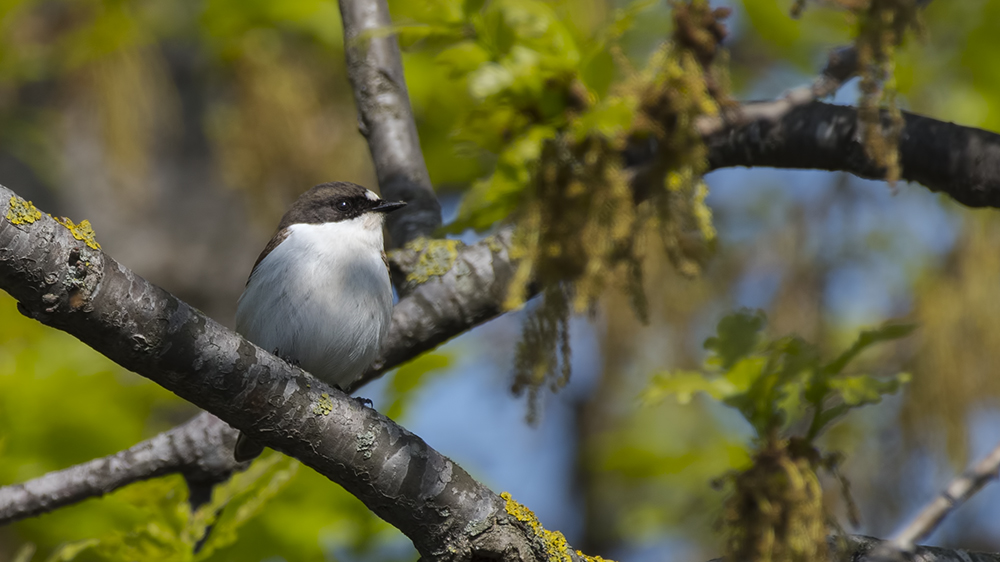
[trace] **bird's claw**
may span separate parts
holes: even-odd
[[[287,355],[281,354],[279,349],[275,348],[272,353],[273,355],[277,356],[293,367],[299,367],[300,363],[298,359]]]

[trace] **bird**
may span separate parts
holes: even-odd
[[[301,368],[330,385],[345,390],[365,372],[375,358],[389,329],[393,296],[383,238],[383,225],[386,214],[405,206],[406,202],[386,201],[369,189],[350,182],[329,182],[312,187],[296,200],[282,218],[274,235],[257,258],[238,303],[235,319],[236,331],[251,342]],[[255,458],[264,448],[241,433],[233,455],[239,463]]]

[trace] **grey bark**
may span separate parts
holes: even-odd
[[[359,129],[367,140],[374,163],[382,196],[386,199],[407,201],[407,207],[389,215],[387,221],[392,247],[399,247],[416,238],[431,236],[441,224],[441,208],[434,192],[422,154],[402,68],[400,50],[395,35],[387,33],[392,24],[386,0],[340,0],[339,5],[343,22],[348,75],[352,85],[359,115]]]
[[[193,485],[223,481],[240,465],[236,464],[231,453],[237,432],[212,414],[202,413],[188,422],[114,455],[89,461],[66,469],[49,473],[25,483],[0,488],[0,525],[54,510],[93,497],[98,497],[136,481],[179,472]]]
[[[392,254],[393,265],[404,274],[414,274],[425,283],[410,282],[409,294],[394,307],[392,327],[379,358],[364,378],[352,387],[352,392],[389,369],[502,313],[501,306],[513,269],[508,257],[511,229],[506,228],[484,241],[470,246],[454,245],[454,257],[442,246],[403,249]],[[791,109],[786,115],[758,119],[708,137],[712,169],[735,166],[816,167],[848,171],[864,177],[879,177],[880,171],[867,159],[852,132],[854,109],[815,102]],[[919,178],[928,188],[962,200],[974,195],[972,203],[995,207],[1000,205],[1000,134],[908,115],[902,150],[903,178]],[[637,169],[653,155],[642,147],[633,147],[629,156]],[[429,261],[444,271],[441,275],[421,271],[421,256],[430,252]],[[135,480],[152,477],[158,474],[132,471]],[[119,479],[120,486],[130,482],[126,479]],[[211,446],[202,452],[211,455]],[[637,182],[645,176],[636,174]]]
[[[162,289],[136,275],[104,253],[75,238],[69,229],[45,215],[30,224],[15,224],[7,218],[0,220],[0,287],[18,300],[21,312],[52,327],[66,331],[124,367],[141,374],[250,435],[256,441],[294,457],[344,487],[374,512],[408,536],[422,555],[434,560],[533,560],[545,558],[544,545],[534,539],[529,527],[505,512],[506,501],[475,480],[458,465],[391,420],[259,348]],[[3,215],[18,200],[12,191],[0,186]]]
[[[793,108],[776,119],[763,118],[725,129],[706,138],[711,170],[737,166],[812,169],[848,172],[865,179],[885,179],[885,171],[866,156],[859,136],[857,110],[851,107],[815,102]],[[1000,207],[1000,134],[904,112],[905,124],[899,144],[902,179],[922,184],[932,191],[944,193],[960,203],[972,207]],[[760,102],[749,106],[771,104],[775,102]]]

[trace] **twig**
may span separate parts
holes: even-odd
[[[1000,471],[1000,444],[991,453],[955,479],[930,503],[891,541],[886,543],[887,547],[903,553],[913,553],[915,543],[928,537],[950,513],[960,506],[991,481],[998,478]]]
[[[821,73],[811,84],[791,89],[779,98],[771,101],[749,104],[742,104],[725,112],[720,116],[705,116],[698,119],[695,124],[696,131],[705,138],[730,127],[742,125],[759,120],[777,120],[795,108],[833,94],[857,72],[857,54],[854,47],[842,47],[831,52],[826,66]]]

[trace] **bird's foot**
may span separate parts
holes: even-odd
[[[356,396],[352,396],[352,399],[359,403],[363,407],[373,408],[373,403],[371,399],[363,397]],[[339,391],[347,394],[347,391],[338,384],[334,384],[333,387]]]
[[[238,462],[245,462],[253,460],[263,452],[263,446],[247,437],[244,433],[240,432],[234,450],[234,459]]]
[[[274,355],[280,358],[290,365],[294,367],[299,367],[300,363],[297,358],[282,354],[279,349],[275,348],[272,353]]]

